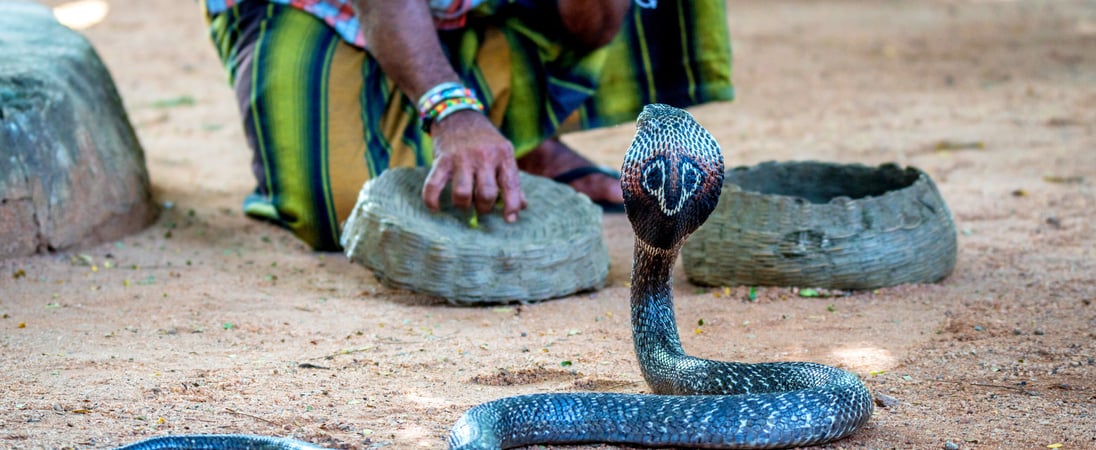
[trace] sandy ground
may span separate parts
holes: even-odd
[[[739,101],[696,108],[693,113],[721,142],[731,165],[790,159],[913,164],[936,178],[960,229],[959,263],[953,275],[938,285],[903,286],[837,298],[802,298],[783,288],[762,288],[750,303],[743,288],[708,289],[690,285],[678,269],[678,313],[687,352],[712,358],[743,361],[810,360],[844,367],[860,375],[874,393],[896,398],[898,405],[879,408],[865,429],[829,448],[1065,448],[1096,448],[1096,228],[1096,1],[730,1]],[[632,231],[622,215],[605,218],[612,263],[610,286],[600,292],[528,306],[470,309],[379,286],[370,273],[337,254],[314,254],[284,231],[242,217],[238,204],[251,187],[249,159],[230,94],[193,2],[114,0],[108,20],[86,31],[113,73],[146,151],[157,202],[168,206],[154,225],[140,234],[75,253],[0,261],[0,448],[104,448],[163,433],[242,432],[293,437],[333,447],[439,448],[456,417],[473,404],[515,394],[561,391],[646,392],[632,353],[627,308]],[[630,125],[567,137],[602,163],[618,165],[634,130]]]

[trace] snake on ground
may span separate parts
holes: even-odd
[[[636,234],[631,279],[631,319],[634,347],[644,377],[654,394],[583,393],[549,393],[509,397],[477,405],[465,413],[453,427],[447,441],[452,450],[495,449],[554,443],[623,443],[657,447],[734,448],[777,448],[820,444],[844,438],[867,423],[874,409],[869,391],[854,374],[838,368],[807,362],[740,363],[708,360],[687,355],[682,348],[673,310],[672,275],[674,264],[684,240],[705,221],[717,204],[723,183],[724,163],[721,149],[713,137],[684,110],[658,104],[646,106],[638,118],[636,135],[624,158],[621,176],[627,214]],[[132,445],[126,450],[145,450],[175,448],[262,448],[295,449],[313,448],[310,444],[255,436],[225,435],[203,437],[220,440],[221,446],[182,445],[182,439],[201,440],[183,435],[155,438]],[[266,439],[265,445],[253,439]]]

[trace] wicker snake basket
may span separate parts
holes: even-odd
[[[442,193],[441,212],[431,213],[423,204],[420,193],[428,170],[424,168],[393,168],[364,184],[354,209],[344,226],[341,242],[348,257],[372,270],[382,284],[444,298],[455,304],[530,302],[554,298],[603,287],[607,280],[609,264],[608,251],[602,237],[602,212],[589,199],[566,186],[547,179],[522,173],[521,184],[529,204],[515,224],[507,224],[497,212],[477,216],[478,227],[470,226],[471,212],[452,207],[448,190]]]
[[[900,168],[892,163],[874,167],[813,162],[768,162],[752,167],[739,167],[727,172],[720,202],[712,216],[685,244],[682,253],[685,270],[690,282],[712,286],[757,285],[810,287],[863,290],[908,283],[936,282],[950,274],[956,263],[957,243],[955,227],[949,209],[929,176],[916,168]]]

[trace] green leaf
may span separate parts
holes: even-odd
[[[151,103],[151,107],[160,109],[165,108],[170,108],[182,106],[192,106],[196,103],[194,97],[187,95],[157,100]]]
[[[801,297],[817,297],[820,295],[818,291],[814,289],[808,289],[810,288],[806,289],[801,289],[798,294]]]

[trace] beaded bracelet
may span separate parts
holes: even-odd
[[[432,88],[422,95],[417,104],[422,122],[422,130],[429,134],[432,125],[456,112],[464,110],[475,110],[483,113],[485,108],[472,90],[454,82],[444,82]]]
[[[465,92],[467,88],[461,84],[456,82],[442,82],[427,91],[418,99],[417,106],[420,113],[426,111],[434,104],[449,97],[472,95],[470,90]]]

